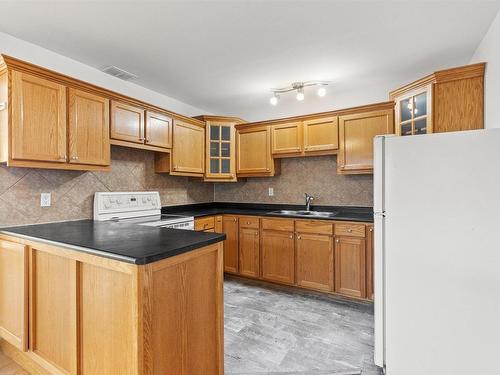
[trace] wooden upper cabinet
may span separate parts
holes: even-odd
[[[129,142],[142,144],[145,140],[144,126],[145,120],[145,113],[144,109],[117,101],[111,101],[111,139]]]
[[[484,127],[484,84],[485,62],[433,72],[429,75],[393,91],[388,96],[396,103],[395,112],[396,134],[403,136],[442,132],[458,131],[480,129]]]
[[[69,119],[69,163],[97,165],[101,165],[105,166],[110,164],[109,116],[109,100],[105,98],[79,90],[73,89],[69,89],[68,103]]]
[[[178,120],[174,120],[173,135],[173,146],[171,160],[172,168],[170,173],[176,175],[180,175],[202,177],[205,171],[205,128],[203,124],[196,124]]]
[[[390,134],[394,133],[393,109],[391,103],[391,108],[375,111],[351,114],[339,117],[340,149],[338,155],[337,163],[338,173],[347,174],[369,174],[373,173],[373,138],[377,135]]]
[[[303,122],[303,131],[304,153],[310,153],[320,152],[323,154],[328,151],[334,153],[339,148],[338,117],[330,117],[307,120]]]
[[[172,132],[173,122],[172,118],[165,115],[156,112],[146,111],[145,136],[145,143],[148,145],[169,149],[172,147]]]
[[[253,127],[237,127],[236,138],[237,136],[237,172],[238,176],[247,177],[272,176],[279,172],[278,166],[273,159],[271,153],[271,130],[269,126],[257,126]]]
[[[28,256],[27,249],[24,245],[4,240],[0,240],[0,337],[8,342],[20,350],[26,351],[28,347]]]
[[[272,136],[272,155],[281,154],[300,154],[303,149],[303,143],[302,122],[298,121],[299,122],[293,122],[274,125],[271,126]]]
[[[66,86],[22,72],[12,71],[12,106],[11,143],[12,147],[11,158],[15,160],[25,160],[67,163],[67,145],[66,94]]]
[[[206,167],[205,180],[210,181],[236,181],[236,162],[235,139],[235,133],[234,124],[221,122],[209,121],[207,124],[206,137],[207,135],[206,150]]]
[[[347,237],[336,237],[335,242],[335,292],[346,295],[365,299],[366,295],[365,242],[365,238]]]

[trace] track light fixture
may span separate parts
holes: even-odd
[[[296,99],[299,101],[303,101],[305,98],[304,88],[311,86],[319,86],[317,93],[319,97],[324,97],[326,94],[326,90],[325,86],[329,85],[331,82],[323,81],[308,81],[304,82],[295,82],[288,86],[287,87],[271,89],[273,95],[270,99],[271,105],[276,106],[278,103],[280,97],[279,94],[282,93],[286,93],[292,91],[296,91]]]

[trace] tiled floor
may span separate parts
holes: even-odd
[[[346,374],[380,375],[380,371],[373,363],[373,307],[371,303],[355,302],[345,299],[300,291],[232,278],[227,278],[225,284],[225,374],[305,374],[309,375],[338,374]]]
[[[29,373],[27,372],[15,363],[9,358],[5,356],[0,352],[0,374],[3,375],[29,375]]]

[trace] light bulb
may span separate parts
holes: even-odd
[[[303,89],[301,88],[297,90],[296,100],[297,99],[299,101],[303,101],[305,97],[304,94]]]
[[[324,87],[320,87],[317,92],[318,96],[323,97],[326,95],[326,89]]]
[[[278,102],[279,98],[278,95],[275,94],[275,95],[270,98],[270,104],[274,106],[276,106]]]

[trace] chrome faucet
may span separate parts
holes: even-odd
[[[305,194],[305,199],[306,207],[306,211],[310,211],[310,207],[311,203],[314,199],[314,197],[306,193]]]

